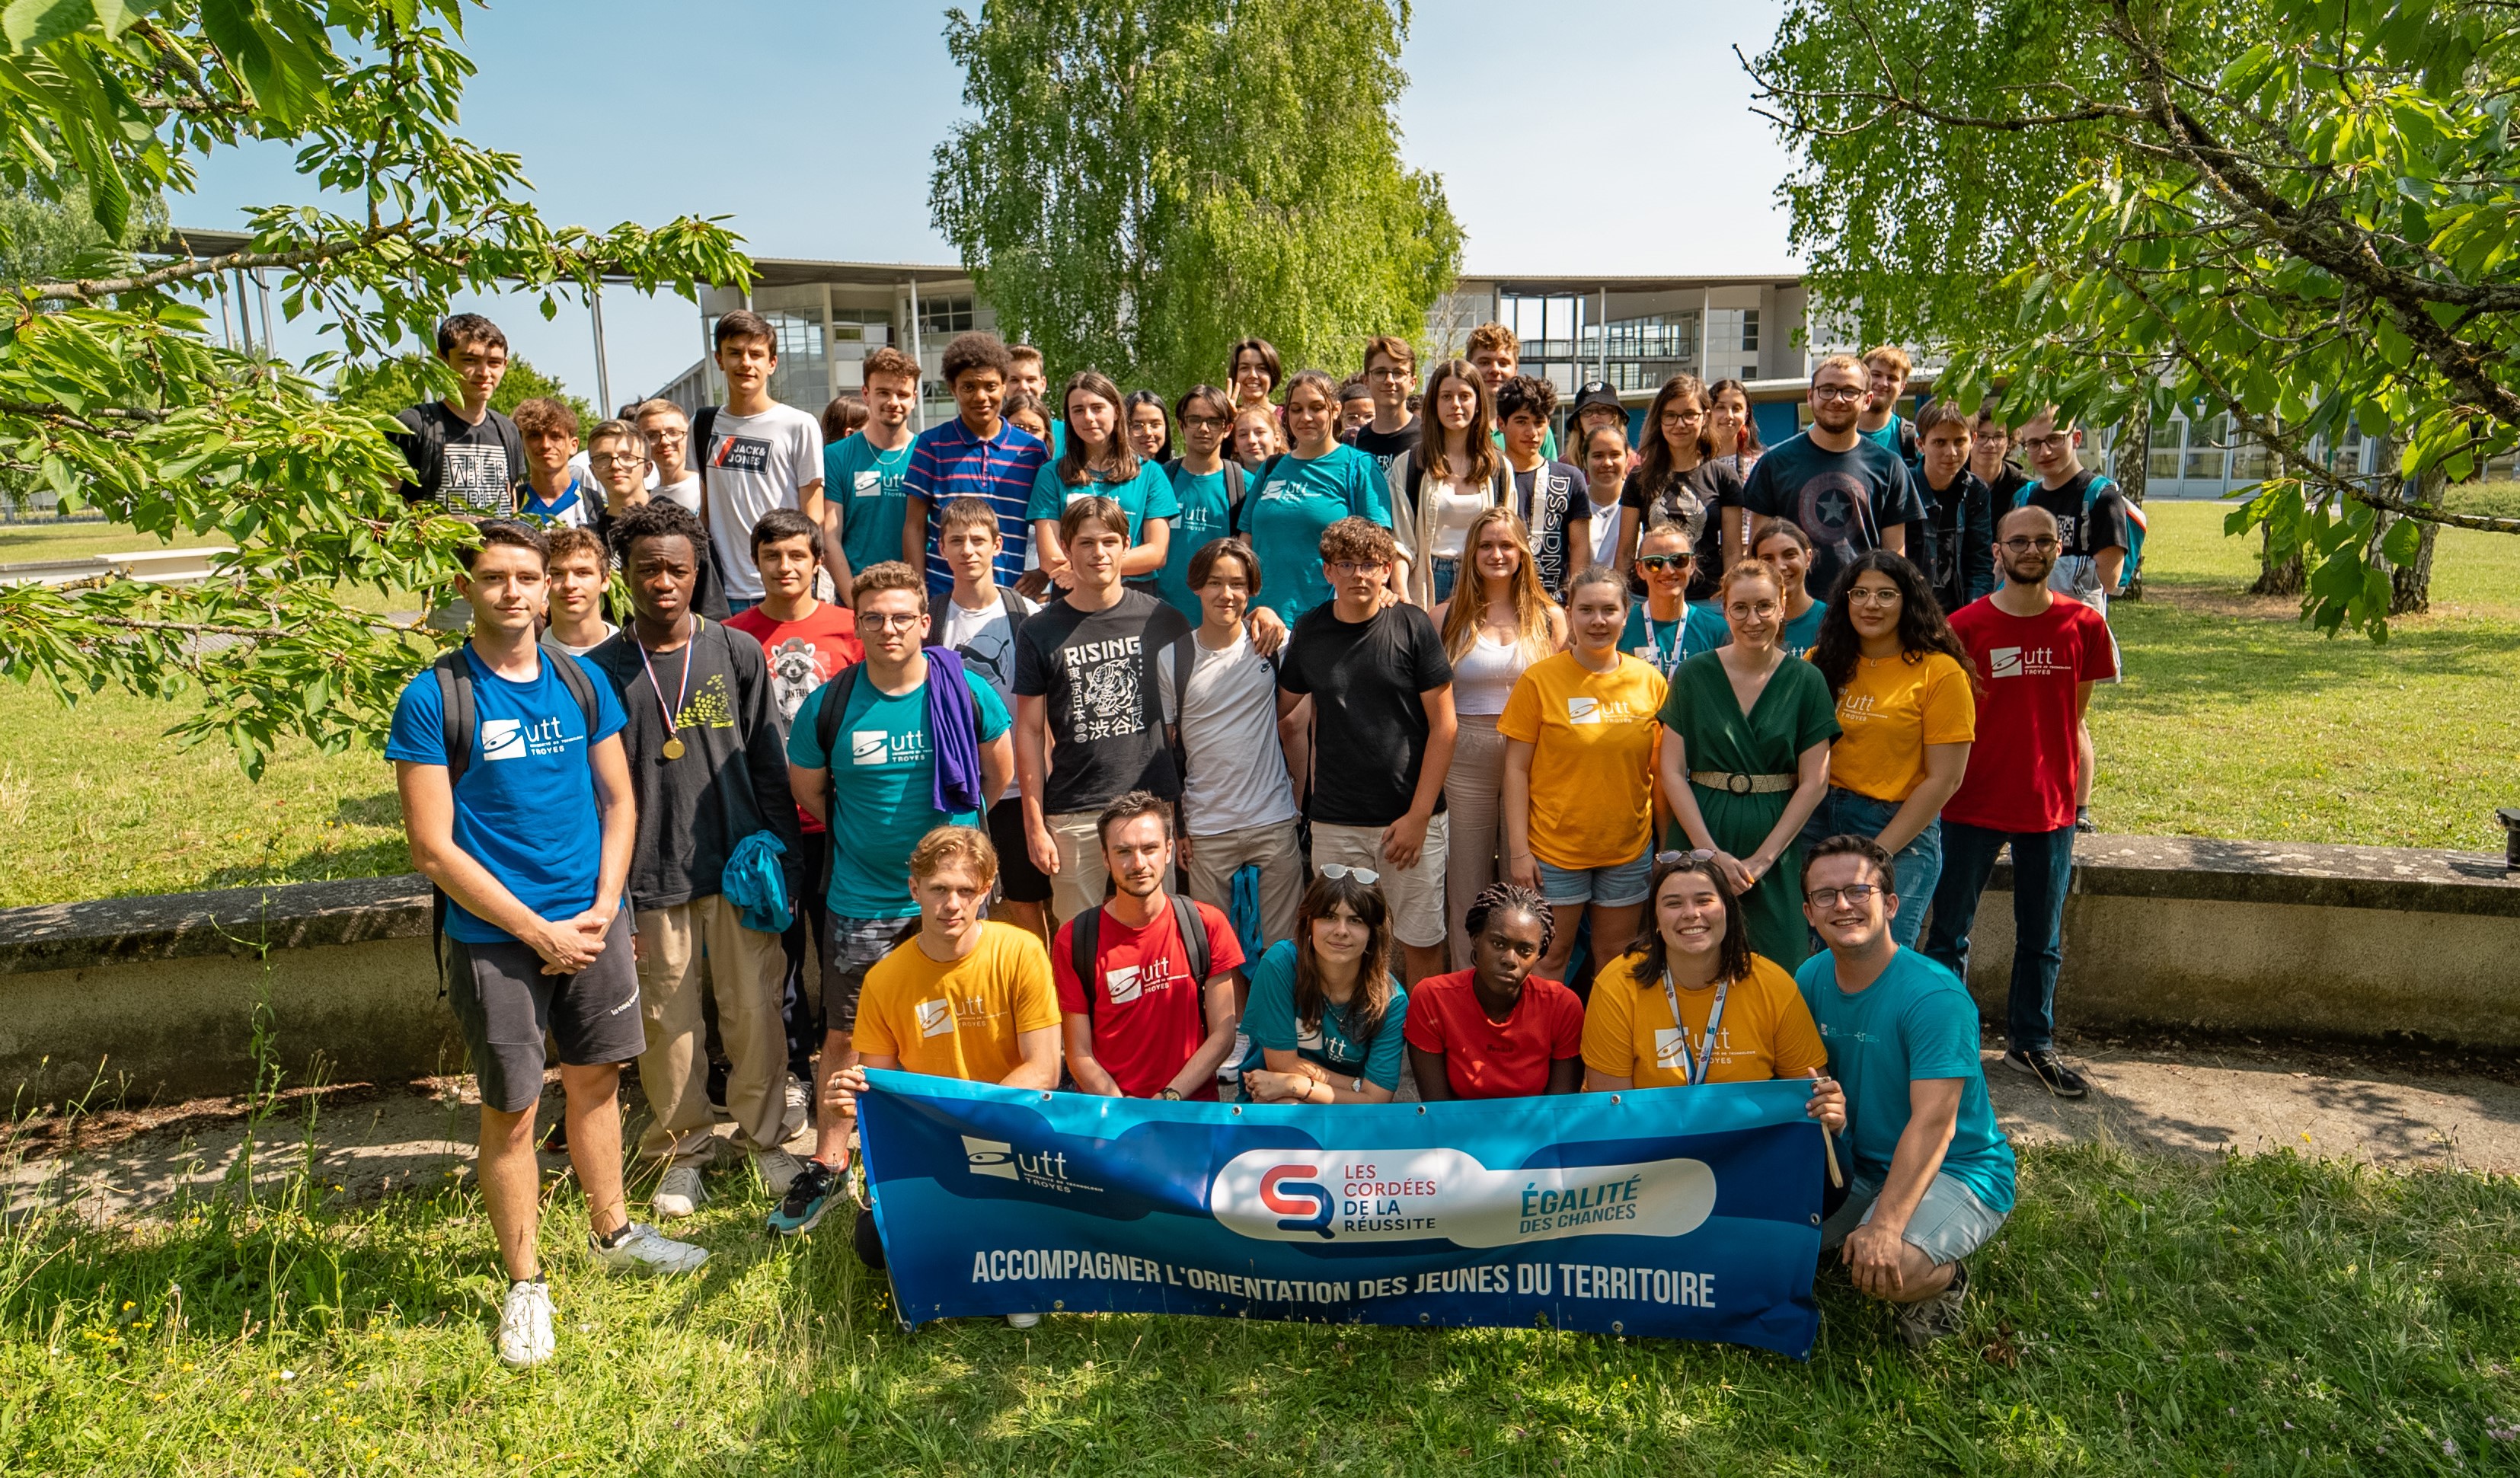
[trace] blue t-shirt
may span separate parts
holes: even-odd
[[[1804,962],[1795,976],[1828,1053],[1830,1073],[1843,1085],[1849,1108],[1846,1136],[1858,1178],[1876,1184],[1885,1183],[1893,1156],[1911,1118],[1910,1083],[1916,1080],[1960,1078],[1963,1087],[1955,1131],[1941,1167],[1998,1214],[2009,1214],[2015,1199],[2015,1157],[1994,1115],[1979,1053],[1979,1011],[1956,975],[1914,950],[1901,949],[1870,988],[1851,994],[1837,988],[1833,956],[1824,951]]]
[[[876,563],[902,559],[906,502],[903,486],[914,447],[910,441],[891,451],[878,450],[859,431],[824,449],[826,498],[840,517],[842,550],[852,573]]]
[[[475,727],[465,774],[454,788],[453,841],[539,918],[558,922],[595,906],[603,840],[587,748],[619,732],[627,722],[611,683],[580,659],[538,648],[541,665],[533,682],[513,682],[490,671],[467,643],[463,650],[472,670]],[[391,760],[447,766],[443,702],[434,670],[424,670],[407,685],[397,702],[384,754]],[[513,942],[513,936],[449,900],[445,933],[468,944]],[[551,664],[575,660],[585,670],[596,698],[597,733],[588,737],[583,708]]]
[[[1232,513],[1223,467],[1214,472],[1198,475],[1177,468],[1172,476],[1177,513],[1171,525],[1166,565],[1158,577],[1161,597],[1195,623],[1204,619],[1199,600],[1188,582],[1191,560],[1203,546],[1231,532]]]
[[[791,726],[787,746],[788,760],[798,768],[831,772],[830,815],[846,820],[833,833],[846,839],[834,848],[826,903],[834,916],[856,919],[901,918],[919,913],[909,889],[907,860],[919,841],[939,825],[976,825],[976,811],[948,815],[934,809],[934,755],[926,713],[926,683],[899,696],[882,694],[869,674],[862,673],[854,683],[839,731],[850,757],[847,764],[833,764],[818,738],[819,714],[834,685],[827,683],[805,698]],[[979,738],[985,742],[1005,734],[1012,724],[1003,700],[985,680],[967,669],[964,678],[977,706]]]
[[[1046,464],[1035,478],[1027,510],[1028,519],[1058,521],[1068,502],[1089,495],[1109,496],[1120,504],[1128,519],[1130,545],[1144,544],[1143,523],[1148,517],[1171,519],[1179,512],[1170,480],[1159,464],[1141,460],[1137,476],[1125,482],[1108,482],[1090,472],[1088,482],[1074,486],[1061,480],[1057,463]]]
[[[1649,663],[1668,680],[1680,662],[1730,644],[1730,627],[1713,603],[1685,604],[1684,617],[1667,625],[1651,620],[1645,602],[1632,604],[1619,643],[1620,649]]]
[[[1880,427],[1870,431],[1859,431],[1861,435],[1905,461],[1901,433],[1906,424],[1903,417],[1894,412],[1886,423]]]
[[[1861,555],[1882,547],[1881,530],[1907,524],[1921,538],[1927,512],[1905,464],[1896,453],[1860,434],[1848,452],[1830,452],[1819,446],[1804,431],[1767,451],[1752,468],[1743,485],[1742,506],[1753,515],[1791,519],[1810,537],[1813,548],[1805,585],[1815,601],[1826,604],[1844,567]]]
[[[1358,1077],[1396,1093],[1402,1063],[1407,993],[1394,976],[1390,1006],[1372,1041],[1360,1043],[1345,1029],[1348,1013],[1344,1008],[1327,1007],[1319,1031],[1309,1032],[1300,1029],[1294,1006],[1296,943],[1283,939],[1267,950],[1251,973],[1249,996],[1240,1026],[1252,1045],[1239,1070],[1266,1069],[1266,1050],[1291,1051],[1342,1077]]]
[[[1290,454],[1278,458],[1246,486],[1244,527],[1263,568],[1264,583],[1252,605],[1271,607],[1289,627],[1305,612],[1333,598],[1321,567],[1320,536],[1331,523],[1354,515],[1390,528],[1392,524],[1386,482],[1372,456],[1342,442],[1321,457],[1307,462]]]

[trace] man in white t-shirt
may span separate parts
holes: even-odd
[[[1016,630],[1039,606],[1018,592],[995,583],[995,562],[1003,547],[1003,532],[993,506],[980,498],[965,497],[948,501],[938,513],[938,554],[955,577],[938,625],[937,643],[958,652],[969,673],[985,681],[1012,711]],[[991,916],[1028,930],[1049,943],[1048,907],[1053,894],[1051,879],[1032,861],[1025,847],[1020,784],[1012,779],[987,811],[987,827],[1001,855],[1000,893]]]
[[[635,421],[647,439],[652,466],[648,484],[651,492],[699,515],[702,503],[700,477],[693,468],[690,441],[690,418],[683,408],[670,400],[656,398],[638,406]]]
[[[1258,865],[1263,945],[1293,937],[1306,873],[1297,840],[1297,812],[1280,735],[1275,663],[1255,650],[1243,623],[1262,573],[1255,554],[1238,537],[1212,540],[1192,559],[1188,579],[1200,602],[1203,624],[1157,658],[1157,686],[1185,774],[1179,845],[1192,898],[1230,913],[1232,879],[1244,865]]]
[[[778,359],[775,330],[761,315],[742,308],[720,317],[714,329],[715,358],[728,385],[728,400],[717,412],[695,458],[703,486],[703,520],[708,527],[731,614],[758,605],[764,592],[748,547],[750,532],[763,515],[774,509],[792,509],[819,525],[825,524],[823,442],[819,421],[771,397],[768,386]],[[843,599],[849,590],[848,563],[836,540],[826,540],[825,565]]]

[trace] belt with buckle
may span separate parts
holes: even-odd
[[[1695,784],[1735,795],[1789,792],[1798,785],[1798,777],[1791,774],[1776,774],[1756,775],[1734,772],[1690,772],[1688,779]]]

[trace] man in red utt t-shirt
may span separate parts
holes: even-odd
[[[764,648],[772,679],[774,702],[783,735],[812,691],[865,656],[851,609],[844,604],[822,602],[814,595],[814,577],[822,562],[824,532],[815,520],[791,508],[766,512],[751,532],[751,549],[764,593],[761,603],[726,620],[727,627],[755,638]],[[809,987],[808,940],[823,940],[830,857],[823,825],[800,805],[797,809],[806,852],[799,911],[783,938],[788,973],[782,1000],[791,1074],[790,1104],[799,1111],[811,1099],[803,1085],[813,1081],[811,1058],[823,1036],[814,1016],[820,992]]]
[[[1101,908],[1059,926],[1051,951],[1070,1072],[1081,1090],[1105,1097],[1216,1099],[1216,1074],[1233,1048],[1238,1015],[1237,986],[1243,956],[1236,933],[1222,911],[1185,899],[1203,928],[1207,958],[1205,979],[1194,979],[1172,895],[1163,886],[1175,868],[1172,804],[1142,790],[1124,794],[1104,808],[1099,818],[1100,844],[1115,892]],[[1091,979],[1081,979],[1076,966],[1077,927],[1092,922]]]
[[[1482,892],[1466,912],[1463,924],[1471,945],[1472,968],[1425,978],[1410,993],[1404,1033],[1418,1093],[1429,1101],[1575,1093],[1582,1082],[1583,1003],[1563,983],[1530,973],[1547,952],[1553,927],[1551,906],[1536,891],[1501,883]]]
[[[2061,961],[2061,931],[2075,834],[2079,730],[2095,683],[2116,676],[2116,655],[2104,619],[2087,604],[2055,596],[2046,583],[2062,547],[2057,519],[2048,511],[2030,505],[2007,513],[1997,524],[1996,564],[2003,581],[1997,592],[1952,615],[1951,627],[1971,654],[1980,686],[1975,738],[1962,784],[1941,813],[1942,873],[1934,893],[1923,953],[1966,980],[1970,928],[1998,854],[2008,843],[2011,849],[2015,941],[2009,991],[2006,1066],[2040,1080],[2058,1097],[2081,1098],[2089,1087],[2053,1051],[2053,994]]]

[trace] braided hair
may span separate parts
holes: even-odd
[[[1553,911],[1538,891],[1508,882],[1498,882],[1479,893],[1464,915],[1464,929],[1472,938],[1482,934],[1490,920],[1500,912],[1525,912],[1537,918],[1541,926],[1541,954],[1546,957],[1553,940],[1554,928]]]

